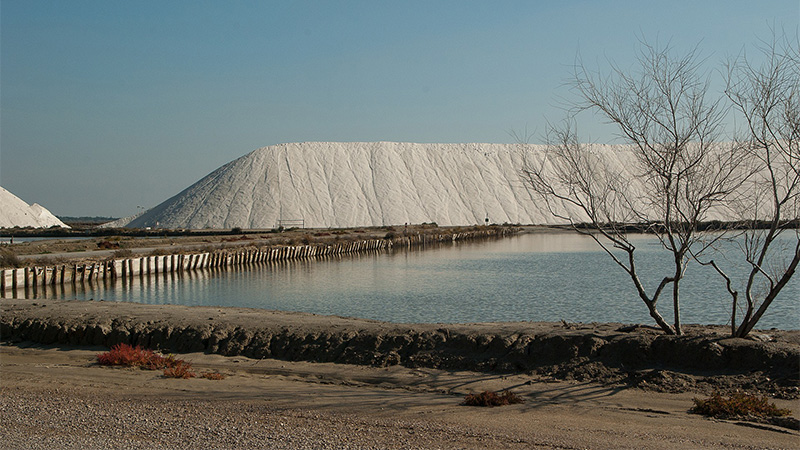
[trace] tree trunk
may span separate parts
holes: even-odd
[[[797,243],[795,251],[795,255],[781,278],[776,285],[772,288],[759,307],[752,315],[748,314],[734,334],[737,337],[746,337],[754,327],[768,308],[774,299],[788,282],[794,274],[800,261],[800,242]]]
[[[681,333],[676,333],[672,326],[668,324],[661,314],[657,310],[653,304],[652,306],[652,302],[645,301],[648,307],[650,315],[656,322],[659,326],[666,334],[671,335],[679,334]]]
[[[674,330],[676,335],[682,335],[682,330],[680,316],[680,304],[679,291],[682,269],[681,261],[677,260],[676,263],[676,267],[675,278],[673,282],[673,299],[674,321]]]

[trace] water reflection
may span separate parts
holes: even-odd
[[[350,316],[401,322],[558,321],[653,323],[624,273],[588,238],[569,233],[523,235],[501,240],[438,246],[432,248],[272,262],[248,266],[130,278],[117,282],[88,282],[5,293],[6,297],[19,296],[86,300],[90,299],[147,303],[247,307]],[[682,285],[683,322],[727,324],[731,305],[723,283],[711,270],[694,264]],[[800,328],[800,277],[794,278],[761,321],[759,327]],[[669,259],[653,236],[636,236],[642,280],[651,291],[669,267]],[[660,308],[667,321],[672,321],[668,295],[661,301]]]

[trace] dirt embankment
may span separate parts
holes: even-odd
[[[751,390],[788,398],[800,398],[800,331],[773,331],[755,334],[759,339],[729,339],[723,327],[688,326],[686,336],[668,336],[650,327],[624,327],[619,324],[513,323],[461,324],[395,324],[366,320],[298,313],[236,308],[159,306],[128,303],[6,299],[1,302],[0,334],[5,341],[31,341],[45,344],[100,345],[109,347],[118,343],[127,343],[170,352],[202,352],[262,358],[386,366],[400,364],[405,366],[492,372],[531,372],[559,379],[593,381],[610,384],[622,384],[666,392]]]

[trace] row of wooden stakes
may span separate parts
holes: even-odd
[[[212,252],[175,254],[116,259],[80,264],[68,264],[7,269],[0,269],[0,290],[15,289],[36,286],[43,286],[100,280],[114,280],[122,278],[180,272],[193,270],[235,266],[265,262],[384,250],[395,248],[422,246],[429,244],[497,236],[507,234],[502,227],[449,234],[418,234],[387,239],[376,239],[338,242],[333,243],[261,248],[250,248],[233,250],[225,249]]]

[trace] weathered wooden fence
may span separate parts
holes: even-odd
[[[213,252],[187,253],[106,260],[82,264],[67,264],[7,269],[0,270],[0,291],[73,283],[123,279],[168,273],[177,273],[201,269],[218,268],[292,259],[307,258],[416,247],[441,243],[445,242],[504,236],[514,231],[504,228],[497,228],[449,234],[422,234],[385,239],[356,240],[331,243],[318,243],[307,245],[235,249],[221,249]]]

